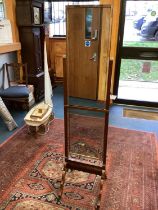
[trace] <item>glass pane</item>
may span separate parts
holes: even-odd
[[[3,20],[5,18],[4,5],[4,1],[2,0],[0,0],[0,20]]]
[[[47,1],[45,1],[44,4],[44,23],[50,23],[52,20],[52,3]]]
[[[91,111],[75,109],[71,109],[68,114],[69,118],[69,130],[68,134],[69,138],[69,159],[86,163],[94,165],[102,165],[103,141],[104,143],[104,113]]]
[[[92,28],[92,12],[93,12],[92,8],[86,8],[85,23],[85,37],[86,39],[90,39],[91,38],[91,34],[92,30],[91,32]]]
[[[97,0],[95,1],[87,1],[83,2],[75,1],[52,1],[52,23],[50,24],[49,31],[49,35],[50,37],[55,36],[65,36],[66,34],[66,6],[69,5],[95,5],[99,4],[99,1]]]
[[[158,47],[158,1],[127,1],[126,3],[125,24],[124,29],[123,46],[138,47],[151,47],[155,48]]]
[[[69,100],[68,101],[70,105],[75,105],[87,107],[94,107],[100,109],[104,109],[105,107],[105,102],[103,101],[93,100],[80,98],[74,97],[69,97]]]
[[[118,94],[118,98],[124,99],[128,99],[142,101],[154,102],[158,102],[158,93],[157,95],[158,89],[158,70],[157,65],[158,67],[158,61],[144,60],[124,59],[122,59],[121,62],[120,76]]]

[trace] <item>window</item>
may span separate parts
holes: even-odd
[[[52,23],[50,25],[49,31],[49,35],[50,37],[61,36],[66,36],[66,5],[90,5],[99,4],[99,1],[95,0],[93,1],[56,1],[52,2]]]
[[[2,0],[0,0],[0,20],[3,20],[5,18],[4,5],[4,1]]]

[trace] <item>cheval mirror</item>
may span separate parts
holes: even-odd
[[[112,63],[110,60],[111,20],[112,22],[112,8],[108,5],[96,5],[91,6],[87,5],[81,6],[67,6],[66,10],[67,16],[67,55],[64,61],[64,112],[65,134],[65,169],[73,169],[95,174],[105,178],[106,156],[107,144],[108,122],[110,95],[111,72],[112,68]]]

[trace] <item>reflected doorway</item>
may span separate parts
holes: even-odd
[[[139,105],[140,104],[154,104],[158,102],[158,42],[158,1],[138,1],[126,0],[122,1],[120,22],[118,47],[117,56],[116,69],[117,69],[115,81],[115,86],[114,91],[117,96],[117,101],[122,102]]]

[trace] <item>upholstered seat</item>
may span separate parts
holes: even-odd
[[[13,63],[9,64],[5,63],[7,64],[4,64],[3,75],[3,84],[1,88],[0,89],[0,95],[5,102],[21,102],[23,107],[27,109],[29,109],[30,106],[34,104],[34,98],[33,94],[34,88],[33,89],[32,85],[28,85],[28,81],[27,64]],[[4,78],[6,78],[5,75],[7,76],[8,87],[6,87],[4,88],[6,81]]]
[[[3,98],[28,98],[29,96],[29,89],[25,86],[12,86],[6,89],[0,89],[0,96]]]

